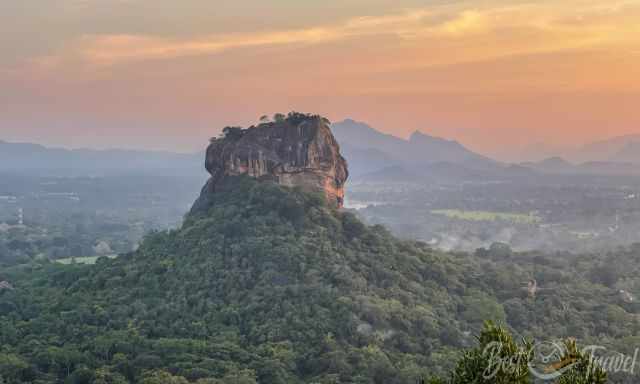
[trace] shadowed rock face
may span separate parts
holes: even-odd
[[[206,152],[206,168],[211,177],[204,189],[197,205],[204,204],[207,196],[215,193],[216,187],[226,176],[248,175],[261,180],[270,180],[289,187],[297,186],[309,191],[323,192],[329,202],[342,208],[344,197],[344,185],[348,177],[347,163],[340,154],[339,146],[332,133],[326,120],[317,116],[297,115],[278,122],[268,123],[246,129],[235,128],[226,130],[224,137],[213,139]]]

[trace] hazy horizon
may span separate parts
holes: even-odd
[[[81,150],[119,150],[165,152],[180,154],[195,154],[204,152],[208,143],[209,138],[220,133],[221,128],[212,129],[210,135],[201,138],[179,137],[185,144],[176,146],[175,141],[165,144],[158,142],[144,143],[129,143],[125,142],[117,143],[99,142],[94,140],[84,143],[77,140],[60,142],[55,140],[49,141],[37,138],[29,139],[22,139],[19,135],[15,138],[7,137],[0,137],[0,141],[17,144],[35,144],[54,149]],[[560,157],[569,161],[582,162],[571,158],[573,154],[591,144],[599,143],[600,140],[585,142],[577,142],[570,146],[555,146],[551,143],[532,143],[520,148],[515,148],[514,154],[496,153],[486,153],[474,147],[473,143],[466,143],[454,137],[434,136],[448,140],[457,141],[468,149],[499,161],[516,163],[530,161],[539,161],[554,157]],[[401,136],[393,132],[383,131],[364,121],[359,121],[348,117],[333,123],[338,123],[348,120],[353,120],[359,123],[363,123],[382,133],[389,134],[407,141],[414,132],[420,132],[427,135],[433,135],[429,131],[417,130]],[[602,142],[629,136],[640,136],[640,133],[618,136],[603,137]],[[594,159],[584,159],[581,161],[596,160]],[[246,126],[253,124],[249,121]]]
[[[612,137],[640,132],[640,23],[640,1],[569,0],[565,2],[502,0],[484,2],[400,0],[301,2],[282,0],[267,4],[253,0],[221,4],[198,0],[180,2],[140,0],[62,0],[47,2],[26,0],[0,4],[0,139],[69,147],[158,149],[184,153],[203,149],[208,138],[227,125],[251,125],[262,114],[295,110],[322,114],[335,121],[349,118],[364,122],[379,130],[404,138],[415,130],[458,141],[473,150],[500,160],[519,160],[527,148],[542,152],[541,142],[552,152]]]

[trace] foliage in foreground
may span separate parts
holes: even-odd
[[[602,368],[590,360],[590,356],[579,350],[575,340],[564,340],[564,352],[558,356],[560,361],[566,361],[572,365],[567,371],[560,371],[561,367],[557,367],[559,376],[552,379],[542,378],[536,374],[550,373],[544,367],[536,364],[536,344],[527,340],[517,343],[509,332],[503,328],[487,322],[478,339],[478,346],[465,352],[448,379],[432,379],[429,384],[527,384],[535,382],[536,377],[540,381],[552,382],[560,384],[603,384],[607,382],[607,374]]]

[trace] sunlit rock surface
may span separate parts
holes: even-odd
[[[201,196],[193,209],[205,205],[225,177],[245,174],[261,180],[270,180],[289,187],[300,187],[305,190],[324,193],[328,202],[342,208],[344,200],[344,185],[348,177],[347,163],[340,153],[339,146],[331,131],[327,120],[319,116],[295,114],[275,122],[265,123],[245,129],[228,127],[222,137],[212,139],[206,154],[206,169],[212,175],[203,189]]]

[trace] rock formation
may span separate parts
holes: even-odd
[[[216,187],[228,176],[248,175],[261,180],[268,180],[290,187],[298,186],[305,190],[325,193],[328,202],[338,207],[342,207],[344,198],[344,185],[348,177],[347,163],[340,153],[339,146],[331,131],[327,120],[319,116],[291,113],[285,118],[280,118],[275,122],[265,123],[245,129],[234,127],[226,127],[221,137],[212,139],[206,153],[206,168],[211,177],[203,189],[201,196],[194,206],[194,211],[206,204],[216,191]]]

